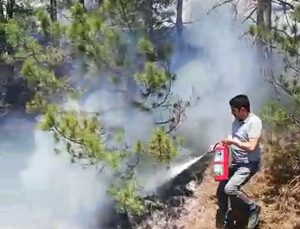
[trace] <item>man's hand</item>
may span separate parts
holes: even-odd
[[[221,141],[222,144],[227,145],[236,145],[237,143],[237,141],[233,139],[225,139]]]
[[[230,136],[226,137],[228,138],[222,140],[221,143],[225,145],[237,145],[238,144],[237,140],[234,139]]]

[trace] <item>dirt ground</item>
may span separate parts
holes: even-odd
[[[215,229],[215,221],[217,208],[215,195],[218,183],[214,181],[212,174],[211,166],[205,171],[203,180],[194,193],[192,197],[186,199],[184,206],[186,210],[185,214],[183,214],[177,219],[172,222],[173,228],[184,229]],[[256,202],[262,207],[260,218],[261,218],[259,228],[262,229],[300,229],[300,216],[296,214],[292,214],[283,216],[279,211],[274,208],[275,205],[269,204],[265,201],[260,201]],[[262,172],[258,172],[243,189],[251,196],[256,199],[261,199],[260,194],[263,187],[263,181],[261,178]]]
[[[177,220],[172,224],[177,226],[177,228],[184,229],[215,229],[215,218],[217,207],[216,203],[215,194],[217,187],[218,183],[214,181],[212,176],[210,166],[206,171],[203,178],[201,184],[194,193],[194,196],[186,200],[184,208],[187,210],[187,213],[183,215]]]

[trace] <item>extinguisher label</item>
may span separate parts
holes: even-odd
[[[214,162],[221,162],[222,164],[223,160],[222,154],[223,156],[222,152],[218,151],[216,151],[215,154],[214,158]]]
[[[223,165],[221,164],[216,164],[215,166],[214,164],[214,169],[213,170],[214,174],[218,176],[223,175]]]

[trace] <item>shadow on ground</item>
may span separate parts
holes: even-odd
[[[227,218],[228,224],[226,228],[227,229],[248,229],[248,219],[250,215],[250,212],[248,206],[240,200],[234,197],[231,197],[231,211],[229,211],[228,216],[228,220]],[[217,211],[216,214],[216,225],[218,224],[217,220],[221,218],[219,211]],[[260,226],[256,226],[255,229],[258,229],[259,227]],[[219,227],[215,226],[218,228],[221,228]]]

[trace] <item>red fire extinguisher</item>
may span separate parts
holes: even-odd
[[[213,151],[214,153],[214,160],[213,169],[214,177],[215,181],[221,181],[228,180],[229,178],[229,148],[227,145],[221,144],[216,144]]]

